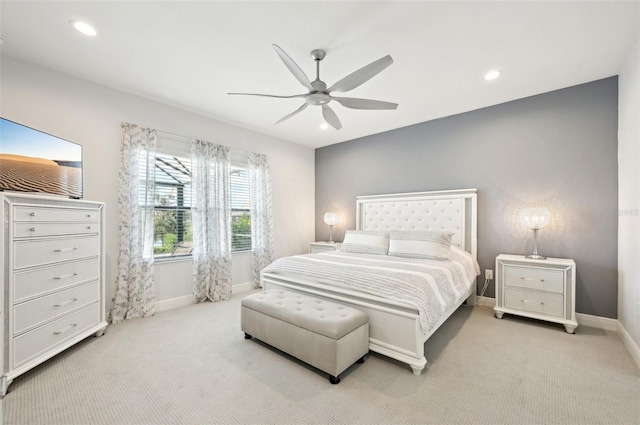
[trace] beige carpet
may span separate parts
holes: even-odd
[[[109,327],[104,337],[88,339],[15,380],[3,402],[4,424],[336,424],[340,423],[431,424],[640,424],[640,371],[616,334],[580,326],[576,335],[566,334],[561,326],[507,316],[502,320],[494,319],[491,307],[462,307],[426,344],[427,369],[416,378],[408,367],[373,353],[365,363],[349,369],[338,386],[329,384],[327,376],[259,342],[244,339],[239,327],[239,300],[248,293],[242,293],[227,302],[198,304],[164,312],[149,319],[139,319]]]

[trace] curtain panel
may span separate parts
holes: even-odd
[[[230,226],[231,209],[230,196],[230,148],[200,140],[194,140],[191,147],[192,159],[192,188],[195,194],[192,210],[193,236],[193,291],[196,302],[227,300],[231,296],[231,259]]]
[[[156,130],[143,128],[133,124],[122,123],[123,134],[119,175],[119,244],[118,267],[111,312],[111,322],[117,323],[134,318],[152,316],[155,312],[154,264],[153,249],[154,225],[153,211],[155,186],[153,177],[155,172]]]
[[[267,156],[263,154],[248,153],[248,158],[251,204],[252,261],[254,287],[261,287],[260,275],[261,270],[275,260],[274,247],[272,205],[270,170]]]

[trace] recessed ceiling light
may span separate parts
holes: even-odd
[[[486,81],[494,80],[498,78],[501,74],[501,72],[497,70],[493,70],[488,72],[487,72],[484,77]]]
[[[321,123],[320,125],[320,129],[325,130],[327,130],[329,126],[328,125],[327,123]]]
[[[73,20],[71,20],[70,23],[75,29],[84,34],[90,36],[96,36],[97,33],[94,27],[89,24],[85,22]]]

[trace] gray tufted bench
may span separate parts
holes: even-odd
[[[329,374],[331,384],[340,383],[339,374],[357,361],[361,363],[369,350],[369,329],[368,316],[363,312],[351,307],[301,294],[277,289],[273,289],[247,296],[241,302],[241,328],[247,339],[254,337],[299,359]]]

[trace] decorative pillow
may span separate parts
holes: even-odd
[[[389,245],[389,237],[387,233],[383,232],[362,231],[354,230],[346,230],[344,240],[340,251],[355,253],[385,255],[387,254]]]
[[[394,231],[389,233],[389,247],[388,254],[394,256],[413,258],[419,258],[441,260],[449,260],[451,255],[451,242],[453,233],[436,231]]]

